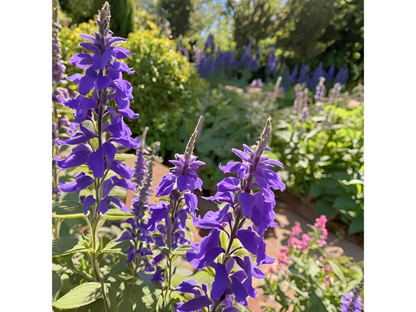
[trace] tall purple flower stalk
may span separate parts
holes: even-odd
[[[53,113],[52,132],[52,145],[53,149],[52,170],[52,195],[54,201],[58,201],[61,194],[58,188],[59,170],[56,165],[55,156],[59,154],[59,147],[55,141],[59,136],[65,135],[66,134],[61,134],[62,130],[69,130],[69,119],[65,116],[60,116],[57,111],[62,102],[58,98],[69,98],[69,94],[67,89],[59,86],[65,83],[64,79],[66,78],[65,70],[66,68],[63,63],[61,52],[61,45],[58,34],[61,27],[58,23],[58,18],[57,14],[58,4],[56,0],[54,3],[54,21],[52,27],[52,102]],[[59,227],[55,230],[59,232]],[[54,233],[57,235],[60,233]]]
[[[173,261],[173,250],[185,244],[189,245],[189,241],[186,237],[185,233],[188,214],[194,215],[197,208],[198,201],[194,191],[202,188],[202,181],[197,175],[196,170],[205,163],[197,160],[197,157],[192,155],[199,127],[203,119],[202,115],[197,126],[188,143],[185,150],[184,155],[175,155],[176,159],[170,161],[174,166],[169,174],[165,175],[157,187],[156,197],[167,197],[168,199],[149,206],[150,217],[147,223],[147,228],[150,233],[158,231],[157,235],[153,235],[155,245],[161,248],[167,249],[167,252],[161,252],[155,256],[150,263],[157,268],[151,279],[153,281],[165,282],[166,290],[165,299],[169,299],[168,293],[171,291],[172,277],[174,272]],[[166,260],[164,270],[158,265],[164,260]],[[149,255],[152,255],[154,251],[150,251]],[[167,300],[168,304],[171,300]]]
[[[124,252],[127,256],[126,263],[134,262],[136,266],[136,274],[142,267],[145,272],[155,272],[154,268],[146,256],[153,255],[150,246],[154,241],[151,234],[148,229],[148,225],[145,221],[145,212],[149,210],[149,199],[152,194],[153,168],[156,156],[160,146],[160,142],[155,142],[152,152],[147,161],[144,157],[144,153],[137,153],[136,171],[135,173],[134,180],[136,181],[140,180],[140,190],[137,196],[135,196],[132,202],[132,212],[136,216],[125,221],[130,225],[117,241],[124,241],[129,240],[132,244]],[[142,143],[144,146],[144,139],[142,135]],[[144,150],[143,146],[140,150]]]
[[[75,145],[69,156],[64,159],[55,158],[58,166],[62,169],[77,167],[86,164],[92,172],[92,176],[84,173],[73,182],[59,185],[60,190],[67,193],[79,192],[94,184],[95,194],[80,198],[84,205],[84,214],[88,214],[90,207],[94,206],[92,213],[94,218],[112,208],[114,204],[124,211],[128,211],[127,207],[123,205],[119,199],[108,195],[115,186],[136,190],[132,183],[128,181],[135,171],[114,158],[118,147],[136,148],[140,147],[140,142],[131,138],[131,131],[123,121],[123,117],[134,118],[139,117],[130,108],[130,99],[132,99],[132,85],[127,81],[122,79],[122,72],[133,73],[126,65],[117,60],[128,57],[129,51],[121,47],[114,46],[115,43],[127,41],[123,38],[113,36],[109,28],[110,14],[108,2],[99,13],[99,17],[96,21],[100,31],[93,36],[83,34],[79,36],[91,42],[80,43],[81,47],[93,54],[79,53],[70,58],[69,62],[82,69],[86,70],[84,75],[76,73],[67,79],[79,84],[78,90],[80,94],[74,99],[62,99],[62,104],[75,110],[74,120],[77,124],[76,129],[70,138],[64,141],[57,138],[58,145]],[[110,170],[117,174],[105,180]],[[92,97],[85,97],[92,91]],[[114,101],[115,105],[109,101]]]
[[[115,186],[136,191],[136,187],[130,181],[135,171],[115,158],[117,150],[122,146],[136,149],[140,147],[140,140],[131,139],[131,131],[123,121],[124,117],[133,119],[139,117],[130,108],[130,101],[133,97],[131,84],[122,78],[123,72],[134,73],[126,64],[118,61],[129,56],[129,50],[114,45],[127,40],[120,37],[113,37],[113,33],[109,30],[110,16],[109,5],[106,1],[98,15],[97,24],[100,30],[93,35],[79,34],[88,41],[78,44],[89,53],[82,52],[72,56],[69,62],[80,68],[85,70],[85,74],[75,74],[67,79],[78,84],[79,95],[73,99],[67,99],[59,97],[63,105],[75,110],[73,121],[75,127],[71,129],[71,138],[64,140],[56,139],[57,145],[68,145],[73,146],[70,155],[63,159],[55,155],[55,160],[59,169],[66,169],[87,165],[89,172],[81,171],[75,175],[75,180],[64,184],[58,183],[59,190],[66,193],[84,193],[80,197],[90,230],[92,250],[97,250],[96,241],[97,231],[104,214],[111,209],[120,209],[126,212],[130,210],[118,198],[109,194]],[[95,278],[98,282],[102,281],[96,253],[91,253],[91,261]],[[106,312],[108,309],[104,285],[102,285],[102,294]],[[114,175],[106,177],[112,171]]]
[[[299,76],[297,80],[297,82],[301,84],[304,83],[307,85],[309,81],[308,70],[309,72],[309,65],[307,64],[303,64],[300,69]]]
[[[313,71],[312,76],[308,83],[308,88],[311,89],[315,88],[316,87],[318,83],[320,78],[326,76],[326,73],[324,69],[323,68],[323,64],[324,63],[320,62],[316,69]]]
[[[335,65],[336,64],[332,63],[325,78],[328,83],[331,83],[334,77],[335,73]]]
[[[338,72],[335,78],[334,83],[341,83],[339,84],[345,85],[347,83],[348,79],[348,68],[343,66]]]
[[[362,298],[360,297],[360,293],[358,289],[353,289],[352,293],[348,293],[340,299],[342,303],[341,308],[341,312],[361,312],[362,306]]]
[[[212,312],[218,311],[221,305],[225,305],[224,311],[230,312],[238,310],[232,306],[233,300],[247,307],[247,296],[256,298],[257,292],[252,286],[252,278],[263,278],[264,274],[258,269],[258,265],[272,263],[276,260],[266,255],[266,245],[263,239],[266,228],[277,226],[273,209],[275,205],[275,197],[270,188],[283,191],[285,186],[279,176],[272,170],[274,165],[283,166],[278,160],[269,159],[263,152],[269,149],[267,145],[270,139],[271,129],[271,120],[270,116],[256,146],[250,147],[243,145],[244,151],[233,149],[234,153],[241,158],[243,162],[232,162],[218,167],[225,173],[236,173],[238,177],[227,177],[219,183],[216,195],[205,199],[211,200],[224,205],[218,212],[208,212],[203,218],[194,217],[193,222],[198,227],[211,230],[209,235],[199,243],[190,244],[194,251],[187,251],[186,256],[189,263],[195,268],[200,270],[208,266],[215,270],[215,278],[210,293],[206,284],[199,285],[193,280],[185,281],[178,285],[177,290],[184,293],[191,293],[199,295],[185,303],[178,304],[177,311],[193,311],[210,306]],[[245,229],[244,224],[245,219],[250,219],[253,225]],[[227,239],[226,245],[221,245],[220,238],[223,234]],[[249,254],[256,256],[256,264],[252,263]],[[236,263],[239,269],[233,269]]]
[[[251,70],[256,70],[259,66],[258,61],[254,58],[251,57],[252,42],[251,38],[246,48],[241,57],[240,61],[240,65],[245,68],[247,68]]]
[[[269,56],[268,61],[265,68],[266,73],[273,74],[275,73],[277,66],[278,62],[275,55],[275,47],[273,47],[271,51]]]
[[[318,86],[316,86],[316,92],[314,96],[315,101],[316,100],[320,100],[323,96],[325,92],[325,87],[324,83],[325,79],[324,77],[320,77],[320,80]]]
[[[297,78],[298,72],[298,65],[296,65],[293,70],[288,76],[289,85],[290,84],[291,84],[295,83]]]

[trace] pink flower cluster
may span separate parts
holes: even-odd
[[[322,247],[327,244],[326,240],[328,237],[328,232],[326,228],[327,219],[326,216],[322,215],[321,217],[316,219],[315,221],[316,221],[314,225],[315,228],[322,229],[322,233],[319,240],[317,242],[320,247]]]
[[[312,240],[312,239],[309,235],[305,233],[300,236],[300,235],[303,231],[302,230],[299,222],[295,222],[295,224],[293,228],[292,226],[292,231],[290,236],[288,240],[288,243],[289,247],[293,247],[293,248],[301,250],[305,250],[309,245]]]
[[[286,270],[286,264],[288,264],[292,263],[291,258],[290,260],[289,254],[290,252],[288,247],[287,246],[283,246],[279,252],[278,251],[277,258],[278,262],[277,269],[282,270]]]

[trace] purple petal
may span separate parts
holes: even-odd
[[[99,54],[101,53],[100,48],[95,45],[95,44],[87,42],[83,42],[78,44],[85,49],[94,53]]]
[[[67,76],[67,80],[71,81],[78,84],[79,83],[81,78],[85,76],[84,75],[77,73],[75,74],[68,77]]]
[[[90,154],[88,161],[88,165],[89,169],[93,171],[93,174],[95,178],[102,178],[104,175],[104,157],[103,148],[101,147],[94,152]]]
[[[84,215],[87,215],[89,207],[95,203],[96,201],[96,199],[91,195],[90,195],[85,199],[84,206]]]
[[[79,84],[79,93],[83,95],[87,95],[93,88],[95,84],[95,78],[86,75],[80,79]]]
[[[197,208],[198,201],[197,196],[191,193],[185,193],[184,196],[186,205],[190,210],[193,213],[195,213],[195,209]]]
[[[228,273],[224,265],[217,263],[215,267],[215,279],[212,285],[211,298],[215,300],[219,300],[222,295],[229,286],[230,285],[230,281],[228,275]]]
[[[157,192],[156,197],[159,197],[169,195],[172,191],[175,184],[176,178],[173,174],[168,174],[164,176],[159,184],[156,188]]]
[[[101,55],[92,55],[93,65],[95,70],[103,69],[108,62],[108,59],[105,57]]]
[[[114,47],[115,55],[116,58],[119,59],[123,59],[129,56],[130,52],[126,49],[121,47]]]
[[[95,82],[95,90],[99,91],[100,90],[107,88],[110,84],[111,82],[111,78],[107,76],[101,76],[97,78]]]
[[[182,304],[178,305],[177,311],[180,312],[189,312],[199,310],[203,308],[208,306],[213,305],[213,303],[208,297],[204,296],[200,296],[192,299]]]
[[[111,170],[126,179],[131,179],[131,178],[133,175],[135,170],[130,168],[125,164],[117,160],[113,160],[111,166]]]

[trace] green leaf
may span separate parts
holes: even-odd
[[[336,180],[328,178],[324,178],[320,180],[320,185],[324,187],[325,188],[334,189],[336,188],[341,184]]]
[[[59,218],[78,218],[85,217],[84,213],[83,212],[83,204],[79,202],[75,201],[60,201],[62,202],[53,203],[52,208],[52,217]]]
[[[131,243],[127,239],[126,241],[116,242],[115,240],[112,240],[98,253],[106,253],[123,254],[123,251],[126,250]]]
[[[130,154],[120,153],[115,155],[115,159],[120,161],[122,162],[128,159],[132,158],[136,158],[137,156],[134,154]]]
[[[124,298],[119,304],[118,307],[117,312],[129,312],[133,311],[133,304],[130,298],[126,297],[128,298]]]
[[[304,281],[305,281],[305,277],[297,270],[292,266],[291,265],[288,269],[292,276],[296,277]]]
[[[313,291],[310,295],[310,300],[312,304],[306,308],[304,312],[328,312],[325,306],[322,301],[322,299],[317,296]]]
[[[129,213],[127,213],[119,209],[110,209],[105,213],[104,218],[108,220],[122,220],[132,218],[136,217],[133,214]]]
[[[312,197],[316,198],[323,194],[324,188],[321,186],[314,183],[312,183],[310,187],[309,193]]]
[[[319,198],[316,202],[316,210],[318,215],[324,215],[328,217],[332,216],[334,214],[335,210],[326,200]]]
[[[328,262],[331,266],[333,270],[333,271],[338,277],[341,281],[344,287],[346,287],[347,283],[347,282],[342,270],[336,262],[332,260],[328,260]]]
[[[99,298],[101,299],[96,300],[96,301],[85,306],[82,306],[77,309],[76,312],[105,312],[105,309],[103,299]]]
[[[311,277],[315,277],[316,275],[320,270],[320,269],[313,258],[309,258],[307,263],[305,267],[305,273],[311,276]]]
[[[60,276],[57,273],[53,271],[52,274],[52,302],[56,301],[56,299],[58,295],[62,285]]]
[[[180,246],[173,250],[172,255],[180,256],[184,256],[186,255],[186,251],[193,251],[193,250],[189,244],[184,244]]]
[[[57,301],[53,303],[53,306],[60,309],[70,309],[79,307],[87,305],[95,301],[102,296],[101,284],[97,282],[92,282],[90,283],[86,283],[76,287],[70,291],[65,295],[57,300]]]
[[[174,274],[172,277],[172,288],[176,287],[177,286],[182,282],[185,280],[189,279],[189,277],[187,276],[183,276],[180,274]]]
[[[350,196],[346,195],[342,195],[342,196],[337,197],[335,201],[332,206],[335,208],[337,208],[345,210],[354,209],[356,205],[355,202]]]
[[[77,238],[67,237],[63,237],[59,238],[53,239],[52,244],[52,255],[53,257],[71,254],[77,252],[88,252],[89,250],[85,241],[78,240]]]
[[[362,232],[364,231],[364,217],[360,216],[354,218],[350,224],[348,230],[348,235],[350,235]]]
[[[198,271],[194,274],[189,277],[189,279],[195,280],[197,283],[201,284],[203,283],[208,284],[213,282],[214,280],[214,276],[213,276],[208,272],[204,270],[200,270],[202,271]]]
[[[220,234],[220,247],[221,247],[225,250],[227,250],[228,245],[228,241],[229,241],[226,233],[224,232],[226,231],[221,231]]]

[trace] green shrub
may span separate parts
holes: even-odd
[[[129,121],[128,125],[134,134],[140,135],[146,126],[150,127],[148,135],[150,141],[156,140],[161,142],[162,150],[162,157],[170,159],[180,146],[185,146],[198,118],[200,99],[207,95],[207,84],[199,76],[195,68],[187,61],[185,57],[175,52],[176,46],[174,42],[163,36],[159,35],[160,31],[153,23],[148,22],[150,29],[129,34],[126,48],[132,52],[126,62],[129,67],[133,67],[136,72],[126,78],[132,84],[134,98],[131,102],[131,107],[135,112],[140,114],[140,119]]]
[[[291,113],[292,108],[280,110],[273,120],[281,120],[276,126],[271,145],[270,157],[279,159],[284,165],[284,171],[282,178],[290,190],[304,198],[308,198],[316,202],[317,215],[325,215],[329,218],[335,218],[338,214],[344,223],[349,224],[348,234],[363,232],[364,209],[363,196],[363,178],[364,164],[363,159],[364,141],[363,137],[364,111],[362,106],[355,108],[344,108],[333,105],[326,105],[322,111],[316,112],[312,107],[310,117],[303,123],[295,120],[299,117]]]
[[[249,142],[254,145],[257,139],[255,133],[261,133],[264,121],[267,117],[267,113],[259,109],[244,104],[242,95],[233,91],[230,91],[220,87],[211,90],[209,97],[201,99],[201,114],[205,116],[201,134],[196,143],[195,150],[200,160],[204,161],[206,165],[202,167],[201,178],[204,182],[203,189],[215,188],[217,183],[222,180],[224,176],[218,165],[221,161],[223,165],[229,160],[240,160],[231,150],[233,148],[242,148],[242,144]]]

